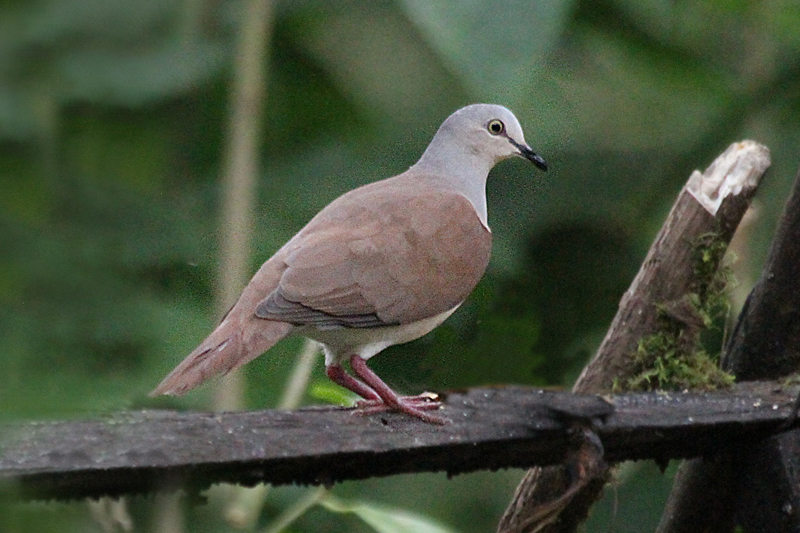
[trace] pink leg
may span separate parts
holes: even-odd
[[[365,360],[357,355],[352,355],[350,359],[351,366],[354,372],[382,401],[383,405],[369,406],[381,410],[385,407],[405,413],[430,423],[443,424],[450,423],[446,419],[423,412],[427,409],[439,409],[440,403],[436,401],[432,401],[427,397],[400,397],[368,367]],[[366,404],[378,403],[371,398],[367,398],[370,402],[362,402]]]
[[[345,388],[357,394],[366,400],[381,402],[381,398],[373,389],[349,375],[344,370],[340,365],[335,364],[326,367],[326,374],[331,380]]]

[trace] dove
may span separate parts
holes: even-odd
[[[367,366],[367,361],[387,347],[415,340],[439,326],[464,302],[484,274],[490,258],[492,235],[487,219],[486,181],[490,171],[499,161],[520,156],[546,172],[548,164],[527,145],[520,124],[512,112],[501,105],[473,104],[454,112],[441,125],[416,164],[399,175],[356,188],[335,199],[260,267],[216,329],[159,384],[151,395],[180,395],[217,375],[224,374],[253,360],[290,335],[302,335],[323,344],[327,377],[364,399],[355,405],[356,412],[398,411],[430,423],[444,424],[448,420],[431,412],[441,408],[441,402],[430,395],[400,396]]]

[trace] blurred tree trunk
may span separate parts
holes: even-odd
[[[218,312],[221,317],[235,302],[250,276],[250,247],[254,217],[262,126],[262,118],[266,94],[267,65],[274,18],[273,13],[274,6],[272,0],[247,0],[242,15],[239,40],[235,57],[229,104],[229,120],[222,178],[221,226],[220,259],[217,289]],[[235,370],[223,378],[216,391],[213,408],[218,411],[234,411],[243,409],[245,385],[241,370]],[[225,501],[223,513],[229,520],[243,500],[252,499],[253,489],[224,485],[222,497]]]
[[[269,44],[273,22],[273,3],[269,0],[249,0],[242,14],[240,38],[236,53],[230,99],[228,134],[222,181],[220,264],[218,277],[217,302],[220,317],[234,304],[250,275],[250,245],[254,218],[253,214],[258,172],[263,107],[266,97],[266,80]],[[244,387],[239,372],[233,372],[225,378],[217,389],[214,404],[216,411],[241,410]]]

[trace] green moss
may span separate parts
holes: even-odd
[[[790,388],[797,387],[800,383],[800,374],[795,373],[786,377],[782,383],[782,388]]]
[[[672,390],[697,389],[710,390],[729,387],[734,381],[734,377],[718,367],[718,358],[701,349],[687,350],[682,344],[682,334],[657,333],[646,337],[641,340],[634,358],[634,364],[639,373],[624,381],[622,385],[617,382],[614,387],[626,390],[647,390],[668,389]]]
[[[727,289],[734,281],[732,270],[730,266],[722,262],[728,246],[726,242],[722,241],[716,233],[708,233],[698,237],[694,243],[695,255],[694,259],[695,267],[695,281],[692,294],[696,301],[696,307],[703,317],[709,328],[715,320],[729,311],[730,307],[729,297]]]
[[[614,390],[643,390],[666,389],[670,390],[699,389],[711,390],[730,386],[734,381],[734,376],[720,369],[718,363],[719,356],[711,354],[702,347],[701,333],[713,327],[729,310],[727,288],[732,278],[730,267],[721,264],[728,245],[713,233],[699,236],[693,244],[695,250],[694,265],[695,279],[682,299],[658,305],[658,331],[641,339],[634,355],[632,376],[615,380]]]

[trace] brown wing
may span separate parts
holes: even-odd
[[[373,327],[411,322],[437,315],[461,303],[478,283],[488,263],[491,247],[491,233],[482,224],[471,203],[463,196],[454,192],[414,187],[375,184],[346,194],[320,213],[285,248],[285,269],[276,289],[257,306],[256,316],[302,325],[308,324],[323,328],[348,327]]]

